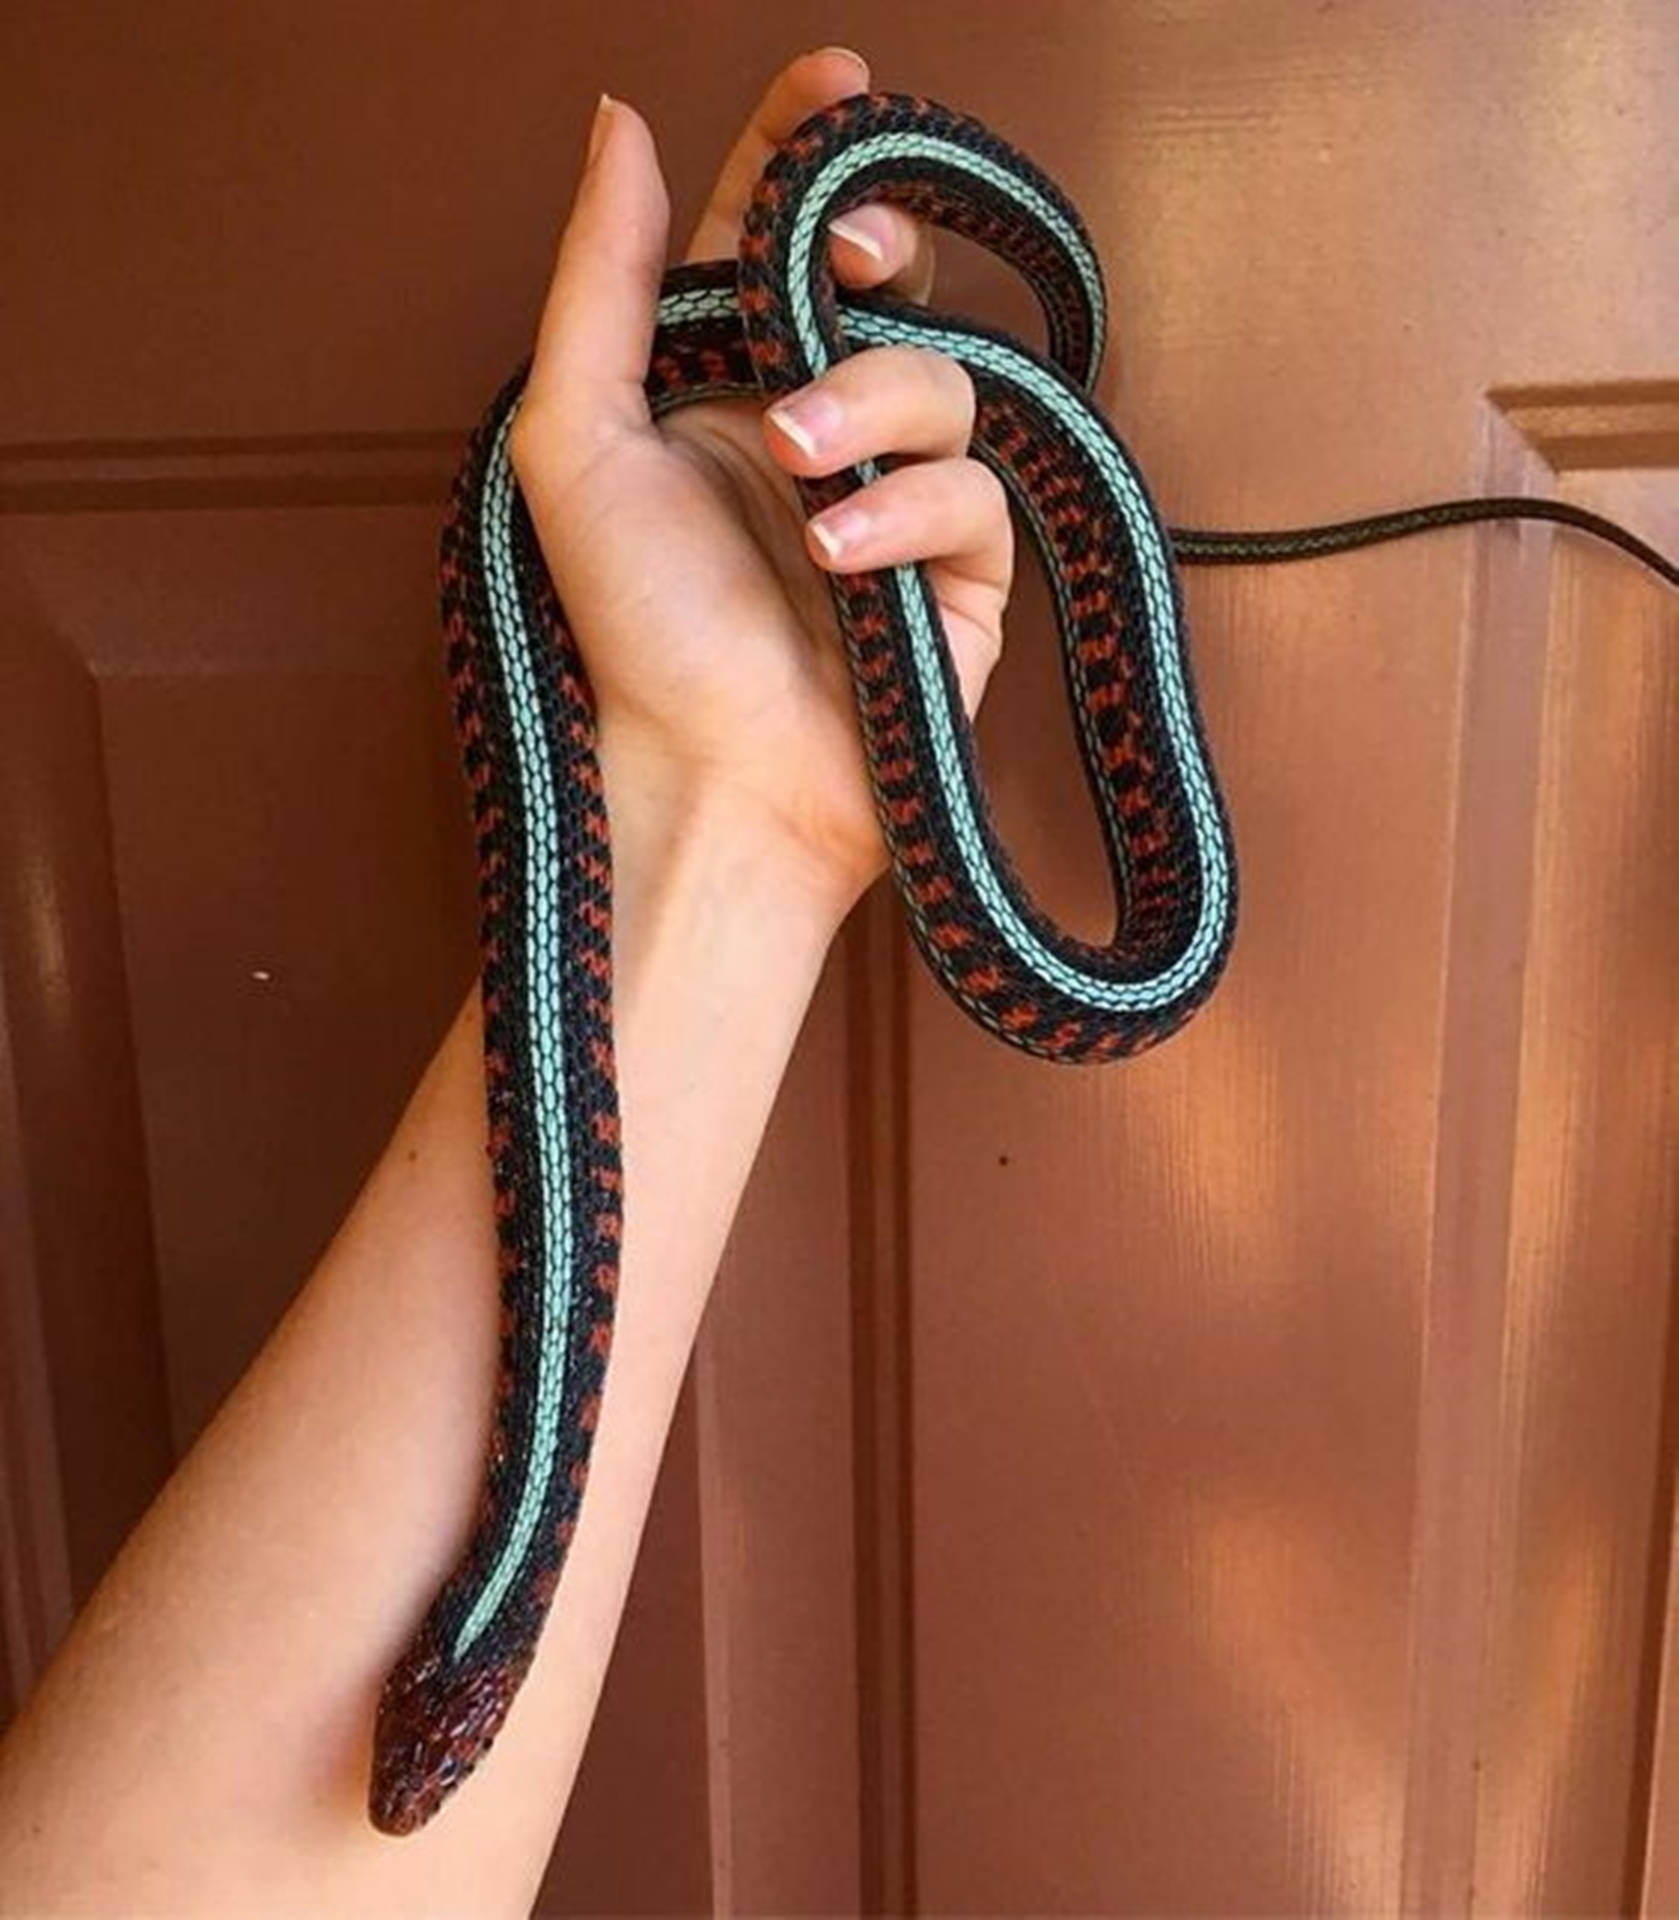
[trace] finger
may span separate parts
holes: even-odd
[[[861,55],[841,47],[825,47],[798,56],[772,81],[726,160],[684,256],[685,263],[736,256],[745,214],[761,173],[775,148],[811,113],[870,86],[869,66]],[[840,216],[847,230],[835,233],[831,254],[835,277],[844,285],[887,290],[924,303],[932,290],[935,268],[932,236],[926,225],[900,209],[876,203]]]
[[[634,107],[617,100],[603,104],[595,128],[599,140],[579,183],[539,325],[533,362],[521,409],[520,423],[542,414],[546,441],[562,460],[566,446],[584,452],[618,431],[652,430],[644,389],[664,269],[670,204],[651,131]]]
[[[887,291],[920,304],[927,304],[933,289],[937,265],[933,231],[927,224],[886,203],[874,202],[851,209],[828,222],[835,276],[843,285]]]
[[[762,96],[728,156],[687,248],[685,262],[733,257],[738,253],[741,225],[754,188],[773,150],[811,113],[870,86],[869,67],[861,55],[842,47],[825,47],[799,55],[778,74]]]
[[[965,454],[971,442],[977,404],[972,379],[962,364],[943,352],[901,344],[865,348],[842,359],[815,380],[765,410],[765,438],[779,464],[791,473],[814,478],[886,452],[946,455]]]
[[[941,561],[952,575],[1006,597],[1013,575],[1013,540],[1006,493],[996,474],[973,458],[922,460],[892,470],[805,523],[811,557],[829,571],[859,572],[916,561]]]

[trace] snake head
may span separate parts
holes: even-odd
[[[451,1667],[430,1631],[424,1630],[385,1680],[377,1710],[368,1810],[375,1829],[391,1835],[409,1834],[425,1824],[489,1749],[505,1719],[527,1662],[468,1660]]]

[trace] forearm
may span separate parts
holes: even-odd
[[[839,911],[784,870],[723,803],[690,803],[616,815],[615,1016],[626,1191],[621,1273],[612,1354],[586,1497],[540,1650],[505,1730],[467,1788],[422,1832],[397,1842],[374,1833],[364,1812],[374,1704],[382,1677],[467,1539],[488,1438],[497,1344],[496,1262],[476,987],[444,1040],[356,1205],[295,1304],[119,1555],[0,1753],[0,1909],[9,1912],[526,1913],[570,1791],[609,1658],[677,1393],[717,1260]]]

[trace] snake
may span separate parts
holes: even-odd
[[[736,257],[670,267],[662,277],[645,392],[653,420],[702,399],[791,393],[855,350],[904,344],[952,355],[975,388],[971,452],[998,476],[1036,549],[1051,589],[1066,692],[1111,877],[1117,930],[1105,944],[1074,937],[1036,904],[999,837],[933,590],[920,563],[828,575],[877,816],[914,946],[959,1009],[998,1039],[1052,1063],[1102,1063],[1133,1055],[1178,1032],[1215,990],[1233,947],[1239,895],[1235,845],[1191,670],[1179,567],[1301,559],[1476,519],[1525,516],[1563,521],[1615,543],[1677,585],[1679,569],[1619,525],[1564,502],[1516,496],[1443,501],[1319,527],[1238,533],[1166,527],[1136,461],[1092,399],[1109,324],[1103,270],[1086,224],[1061,188],[1027,155],[973,117],[918,94],[878,90],[850,95],[807,116],[768,156],[743,219]],[[451,708],[475,835],[487,1136],[495,1198],[501,1340],[491,1441],[469,1540],[380,1689],[373,1732],[368,1814],[381,1833],[408,1834],[428,1822],[494,1743],[533,1658],[578,1521],[610,1357],[625,1201],[613,1048],[611,843],[589,677],[510,464],[509,435],[531,365],[528,355],[495,396],[467,444],[447,503],[438,557]],[[881,290],[837,288],[823,239],[828,221],[868,201],[885,201],[993,251],[1027,281],[1043,310],[1045,347]],[[795,484],[809,514],[868,484],[898,461],[889,455]]]

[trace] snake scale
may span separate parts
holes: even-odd
[[[1051,585],[1075,732],[1111,866],[1118,930],[1105,946],[1072,937],[1036,906],[997,836],[933,595],[918,564],[829,577],[881,827],[916,946],[966,1014],[1004,1041],[1051,1061],[1100,1062],[1134,1054],[1180,1029],[1212,993],[1231,950],[1239,902],[1234,845],[1191,678],[1178,565],[1297,559],[1466,520],[1528,514],[1567,521],[1614,541],[1677,582],[1673,566],[1613,523],[1561,503],[1508,498],[1446,502],[1322,528],[1259,534],[1167,530],[1124,444],[1091,403],[1108,323],[1102,270],[1084,223],[1065,195],[1028,157],[972,118],[916,94],[856,94],[810,116],[775,150],[755,186],[736,259],[683,265],[664,275],[646,392],[654,418],[704,398],[791,392],[855,349],[899,342],[949,353],[970,373],[977,405],[971,452],[997,473],[1039,552]],[[369,1807],[376,1828],[402,1834],[423,1825],[492,1744],[533,1657],[578,1518],[610,1354],[624,1200],[611,1017],[611,847],[588,678],[509,465],[508,437],[530,361],[499,391],[465,451],[441,538],[441,598],[455,724],[476,827],[489,1152],[494,1180],[503,1319],[493,1441],[470,1543],[384,1684],[377,1711]],[[1033,287],[1048,326],[1044,351],[886,293],[836,289],[826,254],[827,221],[866,200],[886,200],[997,252]],[[867,483],[885,469],[873,460],[797,487],[809,514]]]

